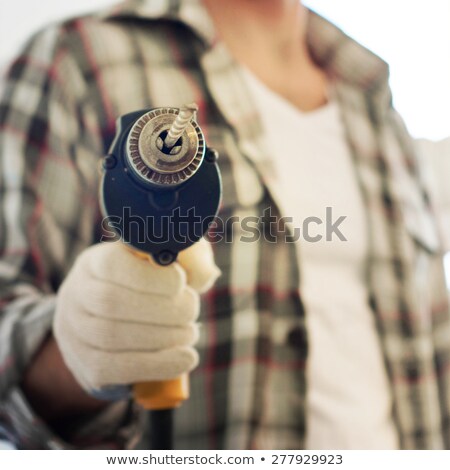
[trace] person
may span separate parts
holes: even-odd
[[[422,171],[424,160],[392,105],[386,63],[296,0],[171,0],[128,0],[111,9],[48,26],[32,38],[7,72],[0,108],[1,261],[0,421],[3,436],[18,448],[138,448],[147,442],[145,412],[130,399],[131,383],[164,379],[190,372],[191,396],[175,413],[175,449],[433,449],[450,447],[450,353],[449,308],[442,259],[448,239],[435,209],[440,193]],[[198,119],[209,145],[218,150],[224,186],[221,220],[256,221],[260,236],[248,243],[243,222],[226,226],[233,236],[202,242],[182,253],[178,262],[165,269],[132,256],[118,243],[100,243],[102,226],[98,200],[98,165],[114,138],[116,118],[131,111],[193,102],[199,105]],[[272,225],[262,221],[268,212]]]

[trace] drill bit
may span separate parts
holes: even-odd
[[[191,103],[181,108],[166,137],[164,142],[164,146],[169,149],[171,149],[182,135],[196,112],[198,111],[198,107],[195,103]]]

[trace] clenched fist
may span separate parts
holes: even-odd
[[[214,262],[211,247],[204,239],[179,254],[178,262],[164,268],[151,260],[144,260],[136,256],[120,242],[98,244],[86,249],[79,257],[59,290],[53,328],[55,336],[65,362],[81,386],[88,392],[101,390],[105,386],[122,385],[175,378],[195,368],[198,363],[198,354],[194,347],[198,337],[199,294],[210,288],[220,273]]]

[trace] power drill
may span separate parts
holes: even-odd
[[[102,162],[103,169],[100,187],[100,204],[106,225],[138,256],[146,258],[151,255],[158,264],[165,266],[175,261],[179,252],[194,244],[205,234],[218,212],[222,195],[222,186],[217,151],[207,147],[203,133],[196,120],[197,105],[191,104],[180,108],[165,107],[138,111],[124,115],[117,120],[115,137],[108,154]],[[134,399],[144,407],[151,410],[152,449],[172,449],[172,409],[180,405],[189,395],[187,375],[173,380],[134,385]]]

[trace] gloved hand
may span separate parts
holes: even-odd
[[[88,248],[79,256],[58,292],[53,328],[54,334],[66,364],[82,387],[97,397],[102,397],[101,392],[112,386],[175,378],[195,368],[198,363],[198,354],[194,347],[199,335],[197,320],[199,313],[199,294],[210,288],[220,273],[214,262],[211,246],[203,239],[180,254],[177,262],[165,267],[159,266],[152,260],[142,259],[136,256],[121,242],[103,243]],[[119,398],[115,394],[111,397],[106,393],[104,398]]]

